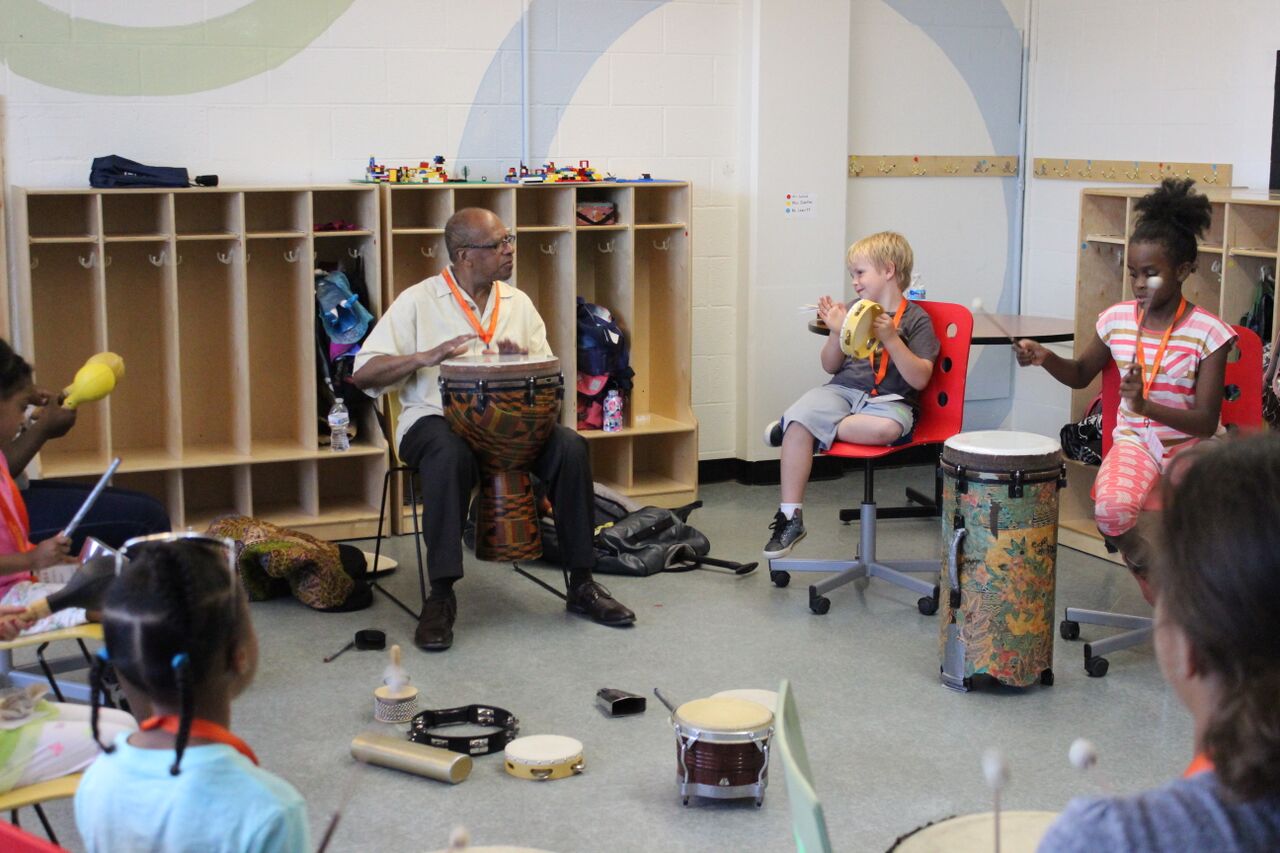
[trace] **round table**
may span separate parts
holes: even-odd
[[[970,345],[988,345],[1009,344],[1009,339],[996,324],[1005,329],[1016,339],[1028,338],[1043,343],[1071,341],[1074,337],[1074,330],[1070,320],[1039,316],[979,313],[974,315],[974,327]],[[815,319],[808,323],[809,330],[815,334],[829,335],[830,331],[823,321]]]

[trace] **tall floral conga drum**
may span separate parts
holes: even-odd
[[[1039,435],[1010,431],[981,431],[957,434],[946,441],[940,458],[943,477],[942,530],[944,549],[940,582],[942,682],[955,690],[967,690],[976,676],[985,676],[1012,687],[1052,682],[1053,625],[1059,500],[1058,492],[1065,484],[1065,470],[1059,442]]]
[[[482,560],[503,561],[538,558],[543,554],[535,501],[529,469],[542,450],[559,419],[563,395],[563,379],[558,358],[510,354],[480,354],[450,359],[440,364],[440,385],[444,417],[452,430],[467,442],[475,453],[482,473],[477,511],[476,556]]]

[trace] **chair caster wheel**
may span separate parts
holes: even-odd
[[[917,606],[920,613],[926,616],[934,615],[938,611],[939,605],[939,588],[935,586],[932,596],[925,596],[918,599]]]
[[[790,573],[782,570],[770,570],[770,579],[777,588],[784,588],[790,583]]]
[[[1065,640],[1075,640],[1079,638],[1080,632],[1080,627],[1077,621],[1063,619],[1060,624],[1060,636]]]
[[[754,802],[757,808],[762,807],[763,801],[762,799],[758,799]]]
[[[823,596],[811,594],[809,606],[812,612],[818,615],[824,615],[829,611],[831,603],[829,599]]]
[[[1044,686],[1052,686],[1054,683],[1054,674],[1051,668],[1044,669],[1040,676],[1040,683]]]
[[[1107,673],[1110,665],[1105,657],[1091,657],[1086,659],[1085,664],[1086,673],[1091,677],[1099,678],[1104,677]]]

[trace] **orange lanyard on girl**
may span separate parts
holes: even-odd
[[[29,541],[30,524],[25,505],[18,486],[5,466],[0,466],[0,485],[8,494],[7,500],[0,498],[0,515],[12,539],[21,553],[25,553],[35,549],[35,545]]]
[[[197,718],[192,720],[190,730],[190,737],[228,745],[257,765],[259,761],[250,747],[241,739],[219,724],[206,720]],[[174,715],[155,715],[142,722],[139,727],[144,731],[159,729],[177,735],[179,728],[179,718]]]
[[[885,377],[890,360],[888,352],[884,350],[883,345],[879,348],[883,350],[882,358],[878,367],[875,362],[875,352],[867,358],[874,373],[874,384],[869,396],[874,396],[878,394],[878,386]],[[898,328],[908,300],[904,297],[900,301],[899,305],[893,316],[893,328]]]
[[[501,302],[500,293],[496,293],[496,283],[493,298],[493,308],[488,328],[484,329],[479,319],[461,292],[452,275],[450,269],[446,267],[441,274],[450,288],[455,299],[463,311],[473,329],[488,348],[496,330]]]
[[[1137,330],[1135,344],[1137,362],[1142,372],[1144,398],[1149,396],[1150,389],[1157,375],[1173,329],[1181,318],[1187,305],[1185,297],[1180,297],[1180,302],[1176,314],[1165,331],[1155,355],[1154,361],[1149,377],[1146,370],[1145,355],[1145,348],[1142,338],[1142,325],[1145,315],[1145,311],[1137,315]]]
[[[1200,753],[1193,758],[1193,760],[1183,773],[1183,778],[1189,778],[1204,772],[1210,772],[1214,770],[1214,765],[1207,755]]]

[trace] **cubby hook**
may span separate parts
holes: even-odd
[[[556,255],[556,246],[552,243],[544,243],[539,246],[541,253],[548,255]]]
[[[668,251],[670,247],[670,238],[668,237],[660,243],[656,240],[652,241],[654,249],[661,251]]]
[[[158,256],[150,254],[148,254],[148,260],[153,266],[160,267],[165,263],[166,254],[166,250],[162,249]]]
[[[354,259],[358,259],[361,255],[361,251],[358,249],[349,248],[348,246],[347,250],[347,254],[350,258]]]
[[[299,253],[297,249],[291,249],[283,253],[284,259],[289,263],[297,263],[299,260]]]
[[[34,270],[38,268],[39,264],[39,256],[31,256],[30,261],[30,269]]]
[[[598,251],[605,254],[614,252],[614,241],[611,240],[606,243],[597,243],[597,247]]]
[[[179,266],[183,264],[184,258],[180,255],[176,255],[174,258],[174,267]]]
[[[93,266],[95,257],[95,251],[91,250],[87,259],[83,256],[78,256],[78,263],[84,268],[88,269]]]
[[[105,269],[110,267],[113,261],[113,257],[109,255],[104,254],[103,259],[103,268]]]
[[[226,252],[218,251],[216,253],[217,260],[225,265],[229,265],[232,263],[234,256],[234,248]]]
[[[428,248],[420,246],[419,249],[421,256],[428,258],[436,258],[436,251],[435,246]]]

